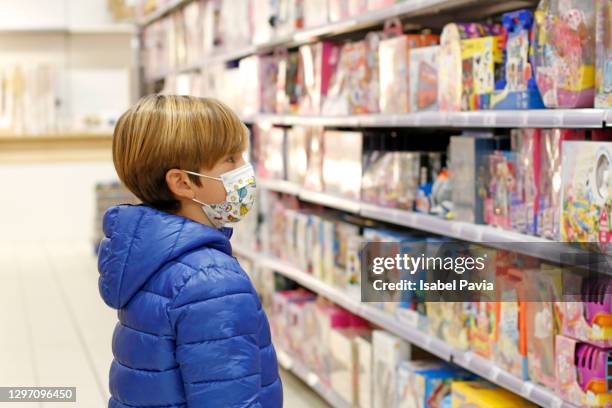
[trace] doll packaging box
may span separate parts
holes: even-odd
[[[608,0],[596,0],[596,64],[595,85],[596,89],[595,104],[595,108],[612,108],[612,1]]]
[[[504,63],[503,68],[504,76],[495,84],[495,91],[491,101],[491,109],[536,109],[545,108],[536,83],[533,63],[532,30],[534,22],[532,12],[528,10],[520,10],[504,14],[502,18],[504,29]]]
[[[535,13],[536,28],[534,34],[534,56],[536,81],[545,106],[549,108],[584,108],[593,107],[595,92],[595,0],[542,0]]]
[[[365,336],[362,335],[355,338],[354,340],[356,348],[357,360],[357,373],[356,373],[358,389],[357,390],[357,402],[356,406],[360,408],[371,408],[373,399],[372,379],[373,369],[373,359],[372,340],[371,335]]]
[[[358,352],[356,339],[361,336],[367,336],[372,331],[366,327],[353,327],[346,329],[335,329],[331,330],[330,339],[330,356],[333,361],[330,376],[331,387],[347,402],[352,406],[356,406],[358,399]]]
[[[358,200],[361,192],[363,136],[361,132],[356,132],[334,131],[325,131],[323,140],[325,154],[323,160],[323,179],[326,193],[327,192],[348,198]]]
[[[396,375],[396,371],[401,361],[410,359],[411,355],[411,349],[409,345],[396,336],[381,330],[374,330],[372,339],[373,359],[373,408],[386,408],[396,406],[396,392],[397,386]]]
[[[409,89],[409,108],[411,112],[428,111],[434,111],[438,109],[438,62],[439,46],[429,46],[411,49],[409,52],[409,76],[410,80]]]
[[[612,238],[611,218],[612,202],[612,142],[592,142],[564,142],[563,147],[563,159],[561,183],[561,200],[562,204],[561,225],[561,236],[563,241],[596,243],[604,254],[612,249],[610,242]]]
[[[609,386],[610,378],[610,372],[612,372],[612,353],[608,350],[564,336],[558,335],[556,339],[556,348],[557,391],[563,399],[578,406],[599,407],[612,407],[612,393]]]
[[[525,400],[512,392],[486,382],[480,381],[471,381],[467,382],[452,382],[452,408],[536,408],[537,406]]]

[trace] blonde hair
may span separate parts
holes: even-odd
[[[113,162],[119,177],[126,187],[144,203],[158,209],[172,212],[179,210],[180,204],[168,187],[165,174],[171,169],[179,169],[199,172],[201,168],[210,169],[220,160],[229,155],[239,153],[245,148],[248,137],[248,130],[233,111],[223,103],[215,99],[170,95],[150,95],[142,98],[119,118],[113,135]],[[190,176],[193,182],[200,186],[199,178]]]

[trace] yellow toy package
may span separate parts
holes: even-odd
[[[468,382],[454,382],[452,385],[452,408],[524,408],[537,407],[536,405],[529,402],[517,395],[511,392],[486,382],[476,381]]]

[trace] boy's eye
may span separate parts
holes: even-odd
[[[227,162],[234,164],[236,161],[234,157],[233,156],[229,156],[231,157],[228,157]]]

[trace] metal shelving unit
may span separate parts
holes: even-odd
[[[576,408],[571,404],[563,401],[552,391],[531,382],[522,380],[505,371],[489,360],[483,358],[469,351],[464,351],[455,349],[443,341],[421,330],[416,325],[412,325],[396,316],[370,305],[350,296],[339,288],[334,287],[299,269],[282,260],[257,253],[251,249],[235,246],[233,251],[238,255],[251,260],[256,268],[266,268],[271,269],[324,297],[355,314],[446,361],[452,362],[468,370],[541,406],[560,408]]]
[[[409,127],[466,128],[520,128],[525,127],[534,128],[602,128],[606,119],[606,114],[611,121],[610,113],[602,109],[544,109],[540,110],[510,111],[441,112],[424,112],[400,114],[382,114],[335,116],[306,116],[275,114],[261,114],[249,119],[255,122],[260,122],[286,126],[299,125],[315,125],[331,127],[364,127],[368,128]]]
[[[277,358],[280,366],[289,371],[304,382],[314,391],[320,396],[329,404],[334,408],[350,408],[352,405],[347,402],[328,386],[320,381],[319,377],[305,366],[298,360],[293,359],[284,351],[276,348]]]

